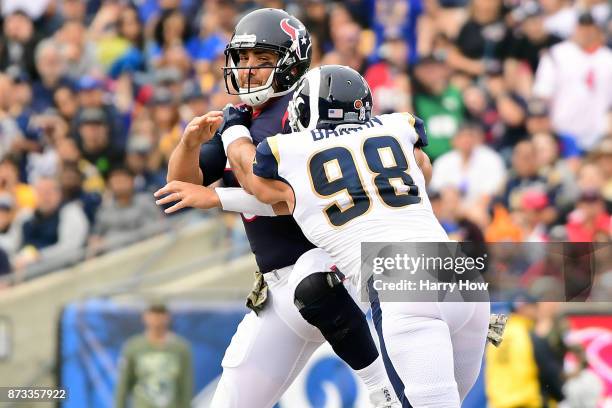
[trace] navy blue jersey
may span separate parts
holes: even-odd
[[[264,217],[251,216],[242,214],[242,218],[252,251],[255,255],[259,270],[264,273],[294,264],[301,255],[314,247],[305,237],[292,216]],[[267,137],[280,133],[290,133],[286,121],[287,105],[293,94],[289,94],[274,100],[261,111],[254,113],[250,131],[254,144],[257,145]],[[208,185],[220,179],[229,187],[241,187],[230,168],[226,168],[227,159],[225,155],[222,142],[219,133],[212,140],[202,146],[200,154],[200,167],[204,176],[204,185]]]

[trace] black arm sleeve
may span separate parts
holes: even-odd
[[[199,158],[199,166],[203,174],[203,185],[207,186],[222,178],[227,161],[220,133],[217,132],[210,141],[201,146]]]
[[[555,358],[555,356],[547,342],[532,332],[530,335],[532,340],[534,350],[533,350],[538,369],[538,375],[542,391],[547,395],[557,401],[561,401],[563,398],[562,388],[563,382],[561,376],[562,368],[560,364]]]

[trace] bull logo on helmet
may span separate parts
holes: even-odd
[[[311,46],[310,38],[309,40],[305,26],[299,25],[297,28],[291,25],[291,19],[285,18],[280,22],[280,26],[283,31],[291,38],[292,42],[291,49],[295,51],[296,56],[301,60],[304,60],[308,58],[308,51]]]

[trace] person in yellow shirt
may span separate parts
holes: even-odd
[[[534,333],[533,328],[538,315],[538,306],[536,299],[523,292],[514,295],[511,305],[512,312],[509,318],[504,335],[504,340],[498,348],[487,346],[485,372],[486,395],[491,408],[545,408],[555,406],[549,400],[559,401],[563,399],[561,374],[562,369],[547,342]]]

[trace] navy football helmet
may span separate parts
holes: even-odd
[[[330,129],[342,124],[365,124],[370,118],[373,105],[371,92],[369,86],[365,80],[358,72],[347,66],[335,65],[326,65],[309,71],[298,83],[296,91],[288,108],[288,118],[291,129],[295,132],[317,128],[321,129],[325,128]]]
[[[288,93],[294,88],[297,81],[309,68],[312,56],[312,46],[310,36],[303,24],[296,18],[282,10],[268,8],[254,11],[243,17],[238,23],[231,39],[225,50],[226,60],[226,65],[223,69],[227,93],[234,95],[239,95],[242,101],[251,106],[259,105],[265,102],[271,97],[280,96]],[[279,57],[272,73],[264,85],[255,87],[241,87],[238,76],[239,70],[246,69],[250,70],[259,68],[255,66],[239,67],[239,50],[258,49],[276,52]]]

